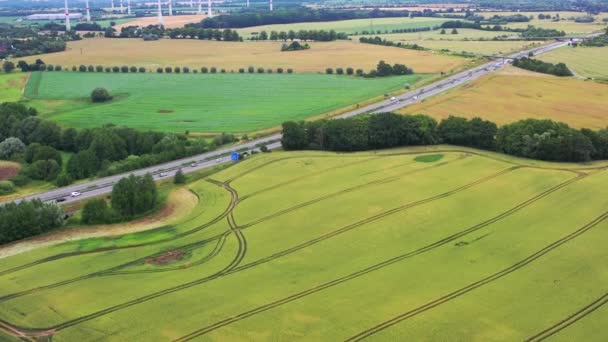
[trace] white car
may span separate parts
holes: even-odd
[[[390,101],[396,101],[396,97],[392,97],[391,96]]]
[[[418,96],[414,96],[413,98],[414,100],[418,100]]]
[[[160,175],[158,176],[162,177],[166,177],[168,175],[164,172],[162,172],[158,174]]]
[[[222,158],[219,158],[214,161],[217,163],[218,163],[222,162]]]
[[[77,197],[81,196],[81,193],[79,192],[72,192],[71,195],[71,197]]]

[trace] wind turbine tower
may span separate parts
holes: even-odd
[[[212,9],[212,0],[208,0],[208,16],[211,17],[213,16]]]
[[[111,0],[111,10],[114,11],[115,7],[114,0]]]
[[[159,25],[164,25],[162,13],[161,0],[157,0],[158,6],[158,21]]]
[[[90,8],[89,4],[89,0],[86,0],[86,4],[85,2],[86,8],[86,18],[87,22],[90,22],[91,20]]]
[[[172,16],[173,15],[172,2],[174,0],[169,0],[168,3],[169,16]]]
[[[250,6],[250,0],[247,0],[246,3],[246,7],[249,8]]]
[[[269,3],[270,11],[273,11],[273,0],[269,0]]]
[[[124,13],[124,11],[123,0],[120,0],[120,12],[123,13]]]
[[[190,0],[190,7],[193,8],[193,0]]]
[[[131,15],[132,11],[131,13],[131,0],[127,0],[127,14],[130,15]]]
[[[202,0],[198,0],[198,9],[197,14],[201,15],[202,13]]]
[[[68,0],[65,0],[65,20],[66,32],[71,30],[71,28],[69,14]]]

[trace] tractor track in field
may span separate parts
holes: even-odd
[[[36,329],[18,328],[18,330],[27,334],[27,336],[40,336],[40,332],[55,331],[69,327],[110,313],[134,305],[171,293],[197,285],[228,274],[232,274],[241,270],[255,266],[250,264],[239,267],[238,266],[243,259],[247,249],[247,243],[239,228],[235,223],[232,214],[234,207],[223,217],[228,217],[228,221],[231,227],[231,232],[235,233],[239,242],[239,250],[231,263],[222,270],[210,276],[155,293],[139,298],[135,300],[114,306],[89,315],[83,316],[48,329]],[[232,190],[229,186],[230,181],[236,179],[241,175],[234,177],[230,180],[223,183],[207,179],[211,182],[215,182]],[[423,151],[425,152],[405,153],[401,153],[397,155],[440,153],[443,151]],[[576,172],[581,178],[587,174],[571,169],[556,169],[563,171]],[[520,165],[511,169],[517,169],[522,167],[537,168],[540,167]],[[585,170],[596,170],[605,169],[605,167],[588,168]],[[0,323],[13,327],[10,323],[0,320]],[[555,188],[548,190],[552,192],[558,190]],[[447,150],[444,152],[457,152],[453,150]],[[480,180],[473,183],[476,184],[484,180]],[[299,159],[307,156],[298,156]],[[257,169],[266,165],[263,165],[254,169]],[[441,199],[447,195],[444,193]],[[470,151],[464,151],[463,152],[470,153]],[[248,172],[253,172],[253,170],[248,170]],[[379,155],[379,157],[388,155]],[[473,184],[466,187],[474,186]],[[221,235],[214,238],[221,237]]]
[[[505,218],[527,207],[545,197],[565,187],[586,177],[585,175],[578,175],[577,177],[570,179],[540,193],[531,198],[500,214],[483,222],[428,245],[387,260],[351,274],[320,285],[279,300],[239,314],[198,330],[174,341],[185,341],[200,336],[217,329],[255,315],[289,303],[324,290],[344,283],[350,280],[357,278],[418,255],[425,253],[454,241],[464,236],[481,229]],[[257,261],[251,264],[246,264],[234,270],[233,273],[259,264]]]
[[[591,314],[602,307],[608,303],[608,292],[603,295],[587,305],[566,318],[560,321],[540,332],[532,336],[525,339],[525,342],[534,342],[543,341],[553,336]]]
[[[41,291],[100,276],[105,276],[123,274],[163,272],[173,270],[180,270],[202,264],[198,262],[187,267],[185,266],[172,269],[167,269],[131,271],[119,271],[120,269],[144,263],[146,259],[160,256],[170,250],[191,250],[202,246],[210,242],[226,237],[230,231],[209,238],[198,241],[182,246],[166,249],[108,269],[103,270],[79,277],[11,294],[0,296],[0,302]],[[333,197],[365,187],[385,183],[381,181],[391,178],[402,177],[408,174],[415,173],[442,166],[471,156],[469,155],[462,155],[455,159],[436,164],[432,166],[406,172],[400,175],[388,177],[384,179],[373,181],[354,188],[344,190],[316,200],[310,201],[292,208],[289,208],[278,213],[260,220],[260,222],[268,220],[274,217],[279,216],[325,199]],[[207,179],[208,182],[224,188],[231,193],[231,201],[228,207],[222,214],[211,221],[193,230],[180,234],[184,236],[205,228],[220,221],[224,218],[230,216],[233,224],[240,229],[244,229],[250,227],[259,222],[238,227],[235,222],[232,212],[240,202],[236,191],[232,192],[227,180],[223,183],[212,179]],[[303,176],[281,184],[283,187],[303,179]],[[45,259],[38,262],[32,263],[28,267],[38,265],[42,263],[56,260],[57,259],[49,260]],[[258,169],[265,166],[265,164],[254,168]],[[76,256],[81,254],[68,255],[71,256]],[[85,252],[86,255],[91,252]],[[329,169],[322,172],[330,171]]]
[[[228,215],[228,221],[239,242],[239,250],[231,263],[220,271],[212,275],[167,289],[163,290],[120,304],[104,309],[88,315],[82,316],[49,328],[37,329],[28,329],[35,332],[42,331],[57,331],[62,330],[89,320],[97,318],[122,309],[139,304],[172,293],[186,289],[227,275],[234,274],[270,261],[291,253],[303,248],[313,245],[319,242],[353,229],[403,210],[450,196],[455,193],[460,192],[481,183],[521,168],[521,166],[514,166],[442,194],[409,204],[372,217],[348,226],[288,250],[243,266],[239,267],[238,266],[245,256],[247,244],[241,231],[235,224],[232,215]],[[238,193],[228,185],[219,181],[209,180],[226,188],[232,193],[235,203],[238,202]]]
[[[564,244],[587,232],[608,218],[608,211],[607,211],[577,230],[567,235],[511,266],[480,280],[477,281],[419,307],[404,313],[361,332],[345,340],[348,341],[360,341],[396,324],[418,315],[453,300],[478,288],[502,278],[524,267]]]
[[[92,251],[63,253],[31,262],[26,264],[2,271],[0,271],[0,276],[2,276],[31,267],[65,258],[90,254],[150,246],[153,245],[168,242],[194,234],[220,221],[229,215],[236,205],[238,201],[228,205],[224,212],[210,221],[200,226],[188,231],[179,234],[167,239],[139,244],[120,247],[110,247],[97,249]],[[319,157],[320,158],[326,158],[331,156],[300,155],[302,156],[296,156],[279,158],[251,168],[236,176],[222,183],[208,178],[207,181],[220,186],[229,185],[232,181],[266,166],[278,162],[290,159]],[[315,175],[331,171],[337,168],[341,168],[350,166],[356,164],[369,161],[381,157],[379,156],[336,167],[326,169],[315,173]],[[203,212],[185,221],[179,223],[180,225],[191,222],[201,216]],[[313,174],[300,177],[296,180],[292,180],[291,183],[305,178]],[[161,226],[158,230],[166,228]]]

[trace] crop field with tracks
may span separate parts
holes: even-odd
[[[360,68],[367,71],[375,67],[381,59],[391,64],[398,63],[405,64],[419,73],[432,73],[447,72],[460,67],[469,60],[463,58],[434,54],[428,51],[417,51],[345,41],[327,42],[310,42],[311,49],[301,51],[281,52],[282,42],[226,42],[191,40],[175,40],[165,39],[150,42],[139,39],[114,39],[94,38],[68,43],[68,49],[63,52],[27,57],[23,59],[32,63],[39,58],[49,64],[61,65],[65,68],[82,65],[122,66],[140,66],[148,68],[150,72],[155,72],[157,67],[174,66],[187,66],[191,68],[211,67],[224,68],[229,72],[250,66],[277,69],[278,67],[294,69],[296,73],[324,73],[326,68],[347,67]]]
[[[5,102],[18,101],[22,96],[22,92],[27,80],[28,75],[20,73],[15,73],[11,74],[0,74],[0,103]]]
[[[69,242],[4,258],[0,264],[0,326],[6,334],[28,338],[52,337],[52,341],[98,340],[133,341],[158,339],[172,341],[209,340],[378,340],[520,340],[539,341],[550,336],[555,340],[605,341],[607,335],[601,328],[608,317],[606,302],[608,224],[608,165],[600,163],[583,165],[534,162],[476,150],[439,146],[347,154],[312,152],[276,152],[257,156],[187,186],[200,198],[192,211],[174,224],[146,232]]]
[[[608,100],[608,85],[590,81],[586,81],[573,78],[563,78],[527,71],[512,67],[499,72],[485,76],[458,88],[405,108],[398,112],[405,114],[428,114],[439,120],[452,115],[471,118],[480,117],[494,122],[500,125],[529,118],[550,119],[566,123],[573,127],[599,129],[606,128],[608,121],[608,113],[605,105]]]
[[[581,76],[608,80],[608,47],[579,47],[575,48],[569,47],[565,47],[560,49],[552,51],[539,57],[539,59],[549,62],[556,63],[563,62],[571,69]]]
[[[431,75],[414,75],[384,78],[367,79],[351,76],[306,74],[132,74],[60,72],[32,73],[25,92],[26,97],[34,100],[31,104],[38,108],[49,118],[67,126],[78,127],[98,127],[108,123],[144,130],[202,133],[247,132],[275,127],[288,120],[302,120],[334,111],[403,88],[405,84],[413,85]],[[92,104],[88,97],[95,87],[105,87],[116,99],[106,104]],[[59,106],[48,114],[48,107]]]

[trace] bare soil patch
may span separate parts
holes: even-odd
[[[163,265],[171,262],[181,260],[185,255],[186,254],[182,251],[178,250],[173,250],[165,253],[159,256],[151,258],[148,258],[144,261],[149,264],[159,265]]]
[[[20,169],[20,165],[17,163],[0,161],[0,181],[7,180],[15,176],[19,173]]]
[[[172,110],[158,110],[157,112],[161,114],[167,114],[174,113],[174,111]]]

